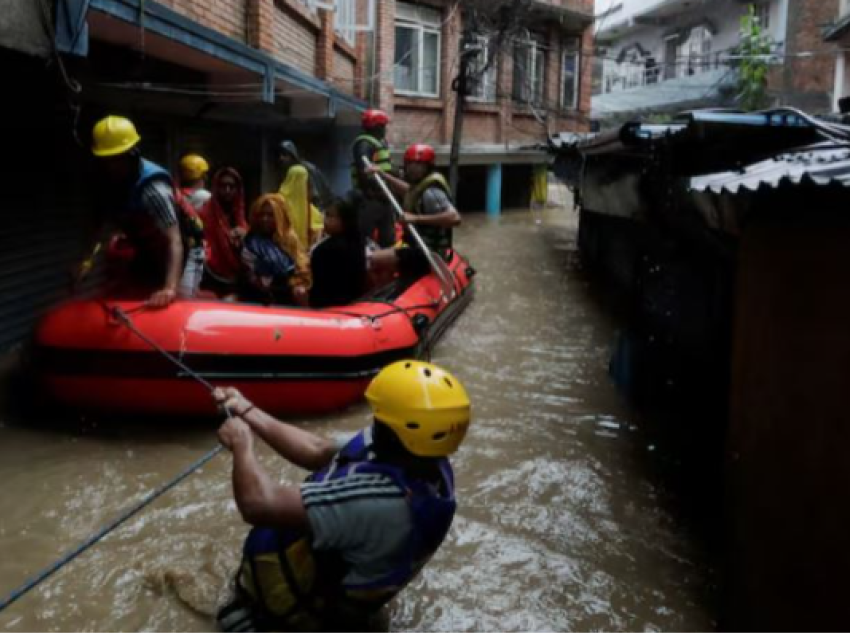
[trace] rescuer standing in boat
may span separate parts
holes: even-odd
[[[133,123],[124,117],[109,116],[96,123],[93,132],[92,151],[107,178],[103,193],[113,222],[122,230],[134,253],[127,273],[131,283],[155,289],[147,302],[150,307],[166,307],[178,297],[194,297],[199,287],[204,267],[203,225],[197,213],[175,188],[169,173],[162,167],[143,158],[137,148],[141,139]],[[80,278],[92,265],[90,258],[81,265]]]
[[[360,192],[363,202],[360,212],[360,226],[364,237],[374,240],[381,248],[391,247],[395,242],[395,227],[392,207],[369,175],[364,158],[376,166],[378,170],[388,174],[392,171],[391,155],[386,136],[386,129],[391,119],[383,110],[371,109],[364,112],[361,119],[363,133],[356,138],[352,148],[353,153],[351,171],[352,187]]]
[[[451,200],[451,189],[443,175],[436,170],[436,153],[429,144],[413,144],[407,148],[404,157],[405,164],[404,181],[388,173],[380,172],[374,166],[368,169],[369,173],[385,180],[395,193],[403,198],[404,220],[406,224],[414,226],[428,249],[448,260],[452,245],[452,228],[461,224],[461,217]],[[371,263],[375,269],[396,268],[406,275],[424,275],[429,269],[429,263],[406,231],[405,240],[407,246],[391,250],[383,250],[373,255]]]
[[[410,359],[390,364],[375,377],[365,392],[374,414],[374,422],[341,448],[330,441],[276,419],[256,408],[235,389],[217,389],[215,398],[234,414],[219,430],[219,439],[233,454],[233,486],[236,503],[244,520],[254,526],[244,544],[242,562],[236,577],[236,599],[220,611],[217,622],[225,631],[368,630],[380,609],[410,582],[440,546],[450,527],[456,507],[452,471],[448,458],[461,445],[471,420],[468,394],[456,378],[435,365]],[[288,461],[313,472],[300,487],[279,485],[263,470],[254,451],[255,435]]]

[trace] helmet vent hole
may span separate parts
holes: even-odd
[[[453,384],[452,383],[448,378],[444,378],[444,382],[451,388],[453,388]]]
[[[419,424],[415,422],[408,422],[405,427],[412,430],[416,430],[420,428]]]
[[[447,432],[438,432],[433,435],[432,438],[435,441],[439,441],[443,439],[447,436]]]
[[[426,368],[426,369],[423,370],[424,375],[427,377],[431,377],[432,373],[431,374],[431,370]]]

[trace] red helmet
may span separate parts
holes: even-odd
[[[390,120],[388,115],[384,111],[375,109],[369,109],[364,112],[362,116],[362,127],[368,129],[383,125],[387,125]]]
[[[434,164],[436,158],[434,149],[430,145],[424,144],[414,144],[408,147],[404,155],[404,162],[421,162],[423,163]]]

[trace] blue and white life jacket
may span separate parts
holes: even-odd
[[[353,606],[363,613],[373,613],[390,600],[413,579],[442,543],[450,527],[456,508],[453,473],[447,459],[438,460],[442,484],[432,484],[420,479],[410,479],[400,467],[375,461],[370,445],[370,432],[367,428],[356,436],[338,453],[328,467],[309,476],[307,482],[325,482],[343,479],[352,474],[378,474],[387,476],[404,492],[411,513],[412,529],[406,549],[391,572],[382,578],[355,586],[343,584],[347,569],[338,555],[313,552],[311,545],[311,537],[306,533],[265,528],[253,528],[244,544],[242,565],[237,580],[241,592],[246,595],[260,614],[277,625],[284,624],[304,629],[317,629],[325,610],[343,605]]]

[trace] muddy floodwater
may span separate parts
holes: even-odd
[[[657,459],[654,441],[613,388],[606,372],[618,325],[594,300],[576,259],[574,218],[568,208],[549,208],[539,225],[523,210],[495,219],[469,214],[456,241],[478,270],[476,299],[433,352],[433,360],[451,369],[466,385],[473,399],[474,421],[464,446],[454,459],[460,508],[447,541],[423,573],[391,606],[391,631],[703,631],[715,628],[706,559],[654,464]],[[223,453],[0,615],[0,631],[210,631],[215,608],[224,598],[246,531],[231,498],[229,455]],[[99,425],[39,426],[7,416],[0,426],[0,598],[215,446],[215,423],[187,428],[178,422],[151,421],[144,426]],[[363,404],[334,417],[296,422],[326,435],[353,432],[368,423],[368,409]],[[305,475],[263,449],[265,463],[282,481],[296,482]]]

